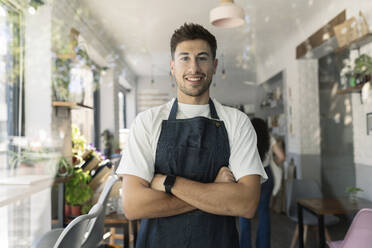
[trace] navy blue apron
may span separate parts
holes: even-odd
[[[173,104],[168,120],[163,120],[161,132],[157,146],[155,162],[155,173],[176,175],[196,181],[206,183],[214,182],[220,168],[229,164],[230,151],[228,135],[223,121],[220,121],[212,100],[209,100],[211,119],[204,117],[197,117],[186,119],[176,119],[178,104],[177,98]],[[235,218],[230,216],[224,216],[211,214],[200,210],[195,210],[190,212],[170,217],[147,219],[142,220],[136,248],[139,248],[218,248],[232,248],[239,247],[239,241],[235,223]]]

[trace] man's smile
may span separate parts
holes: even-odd
[[[188,75],[184,77],[184,78],[192,84],[197,84],[201,83],[201,82],[205,77],[205,75]]]

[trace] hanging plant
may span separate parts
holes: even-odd
[[[68,101],[69,97],[69,93],[68,86],[69,88],[70,79],[71,59],[64,59],[56,57],[53,57],[53,72],[52,77],[53,99],[56,101]]]
[[[363,54],[356,58],[354,63],[355,65],[353,73],[355,78],[359,79],[359,83],[363,83],[368,81],[371,79],[372,71],[372,59],[369,55],[365,54]]]

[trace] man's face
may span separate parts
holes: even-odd
[[[205,41],[200,39],[190,40],[184,41],[178,44],[175,51],[174,56],[171,62],[171,71],[176,80],[178,87],[178,93],[185,96],[198,97],[204,96],[207,93],[209,98],[209,87],[212,81],[213,74],[215,74],[217,66],[217,60],[213,58],[209,44]]]

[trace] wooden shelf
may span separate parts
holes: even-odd
[[[353,87],[348,88],[340,90],[337,91],[337,94],[342,95],[340,94],[356,93],[360,93],[362,88],[365,85],[363,84],[369,83],[367,82],[365,83],[364,83],[357,85]]]
[[[368,33],[363,36],[353,41],[346,46],[338,48],[335,52],[337,53],[342,51],[346,49],[348,49],[353,50],[358,49],[363,46],[371,42],[372,42],[372,33]]]
[[[53,107],[65,107],[73,109],[78,108],[82,108],[93,109],[93,107],[89,106],[74,102],[57,101],[53,101],[52,104]]]

